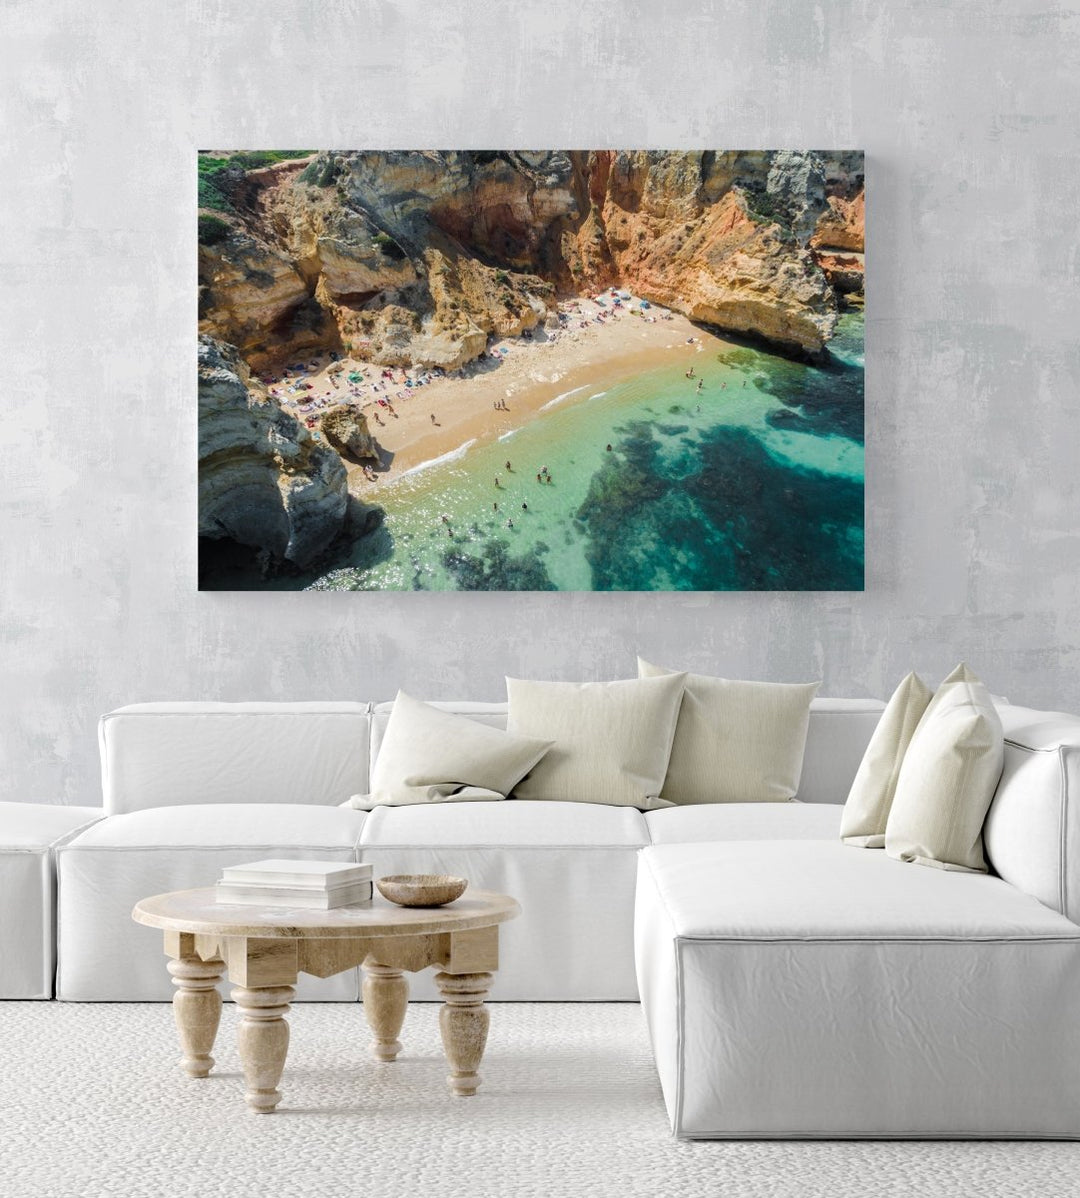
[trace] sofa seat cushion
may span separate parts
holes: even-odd
[[[369,812],[360,839],[361,846],[479,845],[483,846],[582,847],[613,845],[637,848],[650,843],[645,816],[635,809],[603,805],[542,800],[509,800],[501,803],[432,805],[394,808],[378,807]]]
[[[443,873],[463,876],[477,886],[514,895],[523,914],[500,929],[500,964],[492,990],[492,999],[523,1001],[594,1001],[637,1000],[633,960],[633,895],[638,851],[649,842],[644,818],[636,809],[551,801],[510,799],[505,802],[374,809],[369,815],[361,836],[360,857],[373,865],[375,876],[403,873]],[[410,992],[419,999],[438,999],[430,972],[410,977]]]
[[[635,916],[635,948],[640,993],[673,1131],[683,1137],[1074,1137],[1080,1123],[1080,928],[997,877],[925,869],[829,840],[655,846],[640,853]]]
[[[193,806],[153,808],[110,817],[89,828],[72,843],[77,849],[167,847],[181,846],[222,848],[319,847],[353,849],[359,841],[366,817],[365,813],[334,807],[314,807],[303,805],[202,804]]]
[[[949,871],[925,870],[878,853],[864,852],[838,842],[812,840],[658,846],[645,852],[649,868],[655,871],[677,934],[684,937],[793,938],[937,939],[1023,937],[1076,937],[1080,944],[1080,927],[997,877],[961,877]]]
[[[59,909],[58,936],[60,962],[56,992],[59,998],[83,1001],[166,1000],[173,991],[165,966],[161,935],[132,922],[130,913],[137,900],[161,892],[213,885],[225,867],[269,857],[355,862],[365,814],[347,809],[275,804],[262,806],[243,803],[150,809],[109,817],[57,851]],[[356,1000],[359,989],[355,970],[325,980],[301,976],[297,992],[298,999]]]
[[[99,808],[8,802],[0,804],[0,999],[49,999],[53,994],[55,963],[55,848],[105,813]]]
[[[53,845],[69,837],[78,830],[103,818],[105,812],[99,807],[74,806],[15,802],[0,802],[0,852],[29,851],[33,852]]]
[[[811,804],[795,801],[784,803],[733,803],[694,805],[646,813],[645,818],[652,844],[805,839],[833,839],[837,836],[842,808],[833,804]]]

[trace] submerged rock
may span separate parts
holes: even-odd
[[[345,469],[337,453],[317,443],[302,424],[272,401],[261,384],[252,378],[235,348],[201,334],[198,351],[199,453],[199,536],[211,539],[227,538],[265,553],[274,561],[291,563],[302,568],[312,565],[343,529],[348,499]]]

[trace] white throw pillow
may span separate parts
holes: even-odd
[[[688,674],[662,797],[676,804],[788,801],[794,797],[800,780],[809,720],[809,707],[821,683],[795,684],[752,682]],[[667,675],[671,672],[638,658],[639,677],[650,678]]]
[[[903,679],[892,695],[872,736],[849,793],[842,813],[840,835],[843,842],[857,847],[884,848],[886,826],[903,761],[915,731],[934,694],[913,671]]]
[[[940,685],[921,720],[904,757],[886,827],[885,848],[890,857],[944,869],[986,873],[982,841],[982,826],[1002,771],[1004,754],[1002,725],[990,696],[983,685],[962,662]]]
[[[392,806],[422,803],[489,800],[502,800],[522,777],[528,773],[551,747],[551,741],[514,735],[455,714],[444,712],[399,691],[372,772],[370,795],[353,795],[346,805],[364,810],[380,805]]]
[[[507,728],[516,733],[553,740],[555,745],[524,781],[514,788],[515,799],[577,801],[647,809],[670,806],[658,797],[665,777],[683,691],[684,675],[674,674],[662,678],[595,683],[536,682],[507,678],[509,707]]]

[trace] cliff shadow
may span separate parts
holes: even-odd
[[[394,556],[394,541],[386,523],[384,509],[349,495],[341,532],[317,561],[302,570],[292,563],[275,558],[266,550],[244,545],[228,537],[214,538],[200,537],[198,544],[198,590],[203,591],[293,591],[322,588],[314,585],[328,574],[341,570],[356,571],[357,576]]]

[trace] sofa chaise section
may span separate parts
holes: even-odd
[[[355,862],[365,813],[335,807],[277,804],[228,803],[159,807],[114,816],[95,824],[58,850],[58,998],[77,1001],[170,1000],[173,990],[165,965],[160,934],[132,922],[131,911],[138,900],[162,892],[214,885],[223,867],[265,858],[314,859]],[[356,1001],[359,992],[356,970],[325,979],[302,976],[296,998]]]
[[[879,851],[856,849],[831,841],[652,846],[641,854],[636,903],[636,949],[639,986],[669,1117],[675,1134],[686,1138],[816,1137],[1077,1137],[1080,1124],[1080,927],[999,877],[942,871],[898,862]]]

